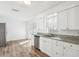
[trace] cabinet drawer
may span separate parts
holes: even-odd
[[[77,57],[78,55],[77,54],[77,50],[76,50],[66,47],[64,50],[64,57]]]
[[[78,50],[76,56],[79,57],[79,52]]]
[[[56,46],[56,41],[58,40],[51,39],[51,42],[52,46]]]
[[[50,56],[55,57],[63,57],[63,53],[57,52],[53,50],[52,51]]]
[[[64,47],[67,47],[72,49],[79,50],[79,45],[70,43],[64,42]]]
[[[67,47],[65,47],[64,50],[64,57],[79,57],[79,50],[72,49]]]
[[[56,41],[56,45],[55,43],[52,47],[52,50],[54,50],[58,52],[63,52],[63,42],[59,41]]]
[[[57,46],[53,49],[58,52],[63,53],[63,47],[61,46]]]

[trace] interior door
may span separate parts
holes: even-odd
[[[5,23],[0,23],[0,46],[5,46],[5,40],[6,42],[5,37]]]

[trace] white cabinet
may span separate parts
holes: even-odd
[[[43,37],[40,37],[40,50],[44,52],[45,52],[45,48],[46,50],[45,46],[46,48],[45,43]]]
[[[56,40],[56,43],[54,43],[53,44],[54,40],[52,40],[52,48],[51,48],[52,50],[51,54],[52,52],[52,56],[53,56],[54,51],[56,56],[61,56],[59,57],[63,56],[63,42],[59,41]]]
[[[79,45],[77,44],[75,44],[64,42],[64,47],[67,47],[75,50],[79,50]]]
[[[51,40],[50,44],[52,44],[48,47],[50,47],[49,56],[53,56],[53,58],[56,54],[55,49],[56,44],[56,40],[50,39]]]
[[[52,46],[51,42],[51,39],[49,39],[44,37],[40,37],[40,50],[45,53],[49,55],[50,55],[51,49],[51,44]]]
[[[64,42],[64,56],[67,57],[79,57],[79,45],[77,44],[75,44]]]
[[[52,48],[51,49],[57,52],[62,52],[63,50],[63,42],[55,40],[52,40],[51,38]]]
[[[52,43],[52,39],[47,38],[43,37],[40,37],[40,50],[45,53],[49,55],[50,56],[54,56],[51,54],[55,52],[52,52],[55,51],[51,49],[53,48],[54,49],[52,46],[52,45],[56,44],[56,39],[55,41],[54,39]],[[56,54],[57,53],[55,53],[55,54]]]
[[[40,50],[48,55],[52,57],[79,57],[79,45],[65,42],[56,40],[54,39],[55,38],[51,39],[44,37],[40,37]]]
[[[59,13],[58,14],[58,26],[59,30],[65,30],[67,27],[67,17],[68,13],[67,15],[68,11],[64,11]]]
[[[59,13],[58,14],[58,25],[60,30],[79,30],[79,15],[78,17],[79,13],[79,6],[73,8],[71,8],[63,11]]]
[[[59,56],[63,56],[63,42],[59,42],[61,41],[57,42],[57,40],[46,38],[44,37],[40,37],[40,50],[45,53],[49,55],[50,56],[54,57]]]
[[[63,42],[61,41],[57,41],[56,44],[55,51],[60,53],[63,54]]]
[[[77,52],[76,56],[79,57],[79,50],[77,50]]]
[[[75,7],[71,9],[68,10],[68,22],[69,26],[68,26],[70,30],[79,30],[79,6]]]
[[[76,50],[66,47],[64,50],[64,57],[77,57],[77,50]]]
[[[51,53],[51,55],[49,56],[54,57],[63,57],[63,54],[59,52],[52,50]]]

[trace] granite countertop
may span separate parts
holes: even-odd
[[[35,35],[48,38],[51,39],[57,40],[60,41],[66,42],[74,44],[79,44],[79,36],[77,36],[65,35],[54,34],[46,33],[36,33],[38,34],[33,34]]]

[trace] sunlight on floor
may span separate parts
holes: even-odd
[[[29,42],[29,40],[28,40],[21,42],[20,45],[24,44]]]
[[[19,45],[23,47],[28,48],[28,50],[30,53],[32,48],[31,45],[31,40],[24,40],[26,41],[19,42]]]
[[[21,45],[24,47],[31,47],[31,40],[25,40],[27,41],[23,41],[18,44]]]

